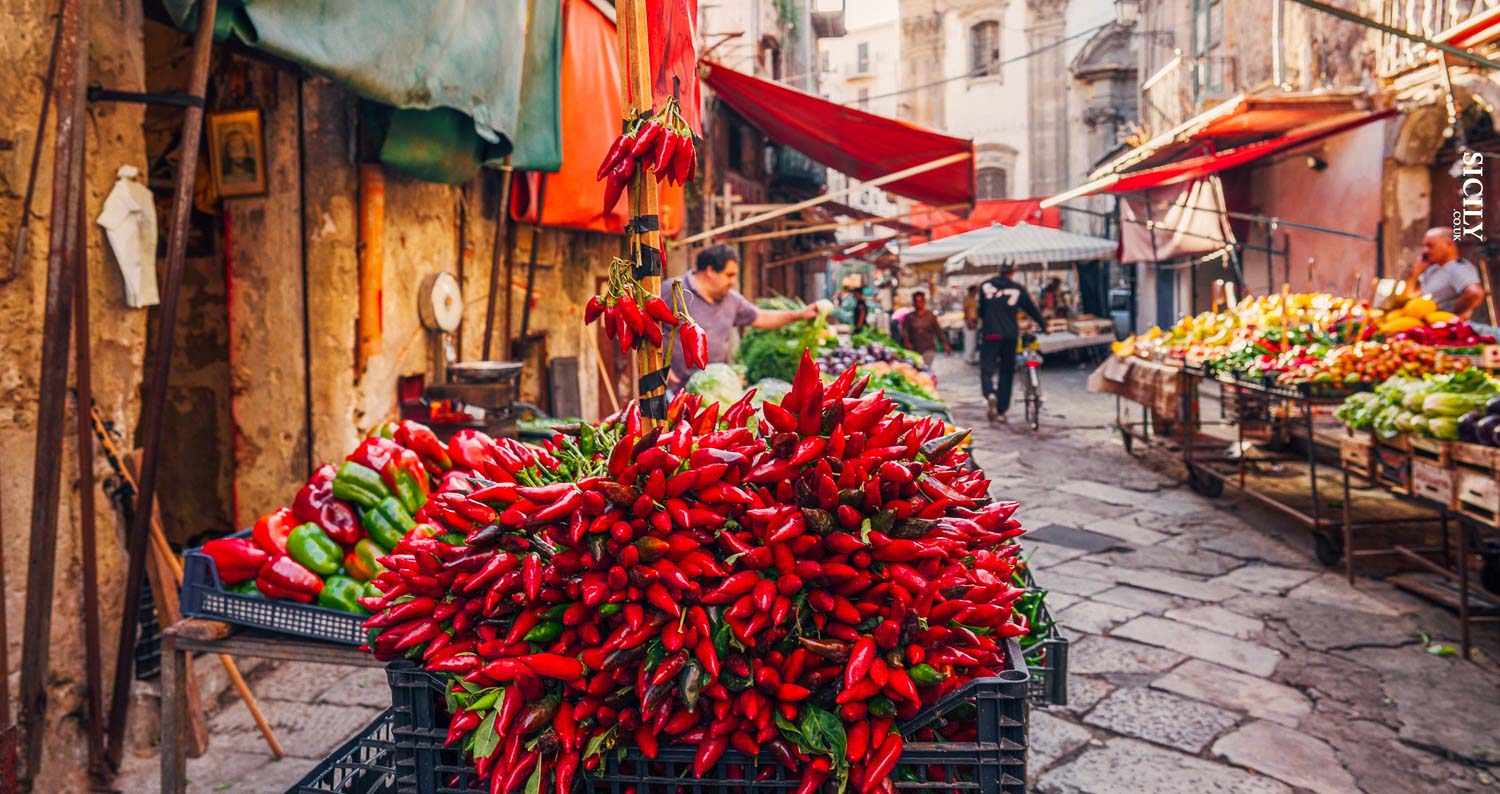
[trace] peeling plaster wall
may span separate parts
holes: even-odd
[[[18,279],[0,287],[0,438],[0,512],[3,521],[9,654],[14,670],[20,665],[31,503],[33,458],[51,189],[55,105],[41,144],[42,155],[30,233],[31,247]],[[127,104],[92,105],[85,125],[88,153],[87,200],[94,399],[102,415],[124,439],[131,437],[138,413],[147,311],[126,308],[117,268],[93,219],[114,182],[116,168],[127,163],[145,170],[141,107]],[[76,419],[70,398],[63,449],[61,503],[57,529],[57,560],[50,642],[49,709],[38,790],[76,791],[85,789],[82,690],[83,671],[81,601],[73,582],[80,576],[77,519],[78,486],[74,434]],[[0,37],[0,72],[10,77],[0,82],[0,137],[17,142],[15,149],[0,152],[0,234],[7,264],[15,235],[40,106],[56,5],[38,0],[4,0],[5,34]],[[91,53],[89,81],[128,91],[144,91],[139,5],[99,1],[87,2]],[[104,648],[112,651],[116,640],[124,574],[121,531],[113,506],[100,489],[95,495]],[[93,466],[98,481],[110,475],[108,465],[100,455]],[[105,653],[106,681],[111,674],[112,653]]]

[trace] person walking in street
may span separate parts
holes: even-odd
[[[1406,291],[1408,295],[1428,294],[1441,310],[1455,314],[1466,320],[1485,298],[1486,293],[1477,267],[1461,256],[1457,244],[1453,241],[1451,228],[1433,227],[1424,234],[1422,257],[1406,278]]]
[[[855,332],[863,330],[868,326],[869,305],[862,291],[853,292],[852,327]]]
[[[940,346],[945,352],[951,352],[941,325],[936,315],[927,307],[926,294],[920,291],[913,293],[913,309],[901,319],[901,325],[903,343],[909,348],[922,355],[925,364],[930,365]]]
[[[979,285],[971,285],[967,290],[963,300],[963,316],[964,320],[963,337],[963,343],[966,363],[973,365],[979,363],[978,329],[980,324],[979,311]]]
[[[1016,361],[1020,338],[1017,311],[1024,311],[1044,329],[1046,324],[1037,306],[1023,285],[1013,279],[1015,268],[1007,265],[999,274],[980,285],[979,308],[983,341],[980,349],[981,389],[987,401],[990,420],[1004,422],[1010,405]]]
[[[732,347],[731,342],[738,329],[746,326],[768,330],[782,327],[798,320],[816,318],[818,309],[814,304],[797,311],[768,310],[759,308],[733,287],[738,281],[738,255],[731,246],[720,244],[709,247],[698,254],[693,272],[663,281],[661,295],[671,305],[675,284],[681,283],[687,313],[696,324],[702,328],[708,341],[708,363],[729,363]],[[669,385],[675,389],[685,384],[691,373],[686,364],[683,344],[673,345]]]

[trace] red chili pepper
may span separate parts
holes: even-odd
[[[625,156],[634,143],[634,135],[622,134],[615,139],[596,172],[596,181],[603,180],[615,166],[621,158]]]
[[[630,158],[641,158],[654,153],[662,137],[664,130],[663,126],[656,119],[647,122],[636,138],[630,151]]]
[[[865,774],[866,778],[861,789],[861,794],[867,794],[882,786],[899,760],[903,746],[902,737],[897,733],[890,733],[884,738],[867,763]]]
[[[668,129],[662,136],[653,158],[652,171],[659,181],[668,175],[670,167],[682,140],[681,136]]]
[[[645,314],[656,321],[676,327],[681,321],[672,311],[668,304],[660,296],[648,296],[643,307]]]

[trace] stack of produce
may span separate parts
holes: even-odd
[[[451,466],[447,449],[426,426],[410,421],[381,426],[336,468],[328,464],[317,470],[296,495],[290,508],[284,507],[258,518],[249,537],[223,538],[207,542],[200,550],[214,561],[220,579],[231,591],[246,595],[307,603],[365,615],[357,599],[379,592],[367,583],[384,569],[379,563],[416,524],[414,515],[420,513],[427,500],[432,480],[440,478]]]
[[[992,501],[983,473],[966,470],[961,433],[942,435],[942,423],[901,414],[848,370],[826,385],[811,356],[805,356],[786,397],[753,410],[749,394],[726,408],[679,393],[664,426],[645,430],[636,405],[576,440],[559,435],[550,452],[517,459],[481,442],[471,482],[450,479],[422,512],[438,534],[413,533],[382,561],[390,569],[375,579],[385,595],[368,599],[371,650],[380,659],[412,658],[449,681],[449,743],[460,743],[491,792],[570,790],[577,773],[597,768],[603,753],[630,742],[649,760],[665,745],[695,746],[694,775],[706,776],[729,747],[753,756],[763,752],[801,777],[801,793],[830,783],[864,792],[887,791],[904,742],[894,726],[973,678],[994,675],[1005,666],[1004,639],[1028,632],[1012,605],[1025,593],[1011,582],[1018,561],[1016,503]],[[916,734],[923,741],[975,741],[975,724],[941,718]],[[726,768],[749,779],[770,775],[770,765]]]
[[[820,313],[816,319],[797,321],[781,328],[768,330],[751,329],[744,332],[736,354],[737,361],[745,367],[745,375],[752,383],[769,377],[790,382],[797,371],[800,358],[804,350],[811,351],[815,358],[826,348],[837,343],[837,337],[826,325],[826,313]],[[756,304],[764,309],[794,311],[805,308],[806,304],[793,298],[778,297],[759,300]]]
[[[1500,438],[1493,438],[1495,429],[1500,429],[1500,417],[1486,418],[1490,408],[1500,415],[1500,383],[1477,369],[1467,369],[1455,373],[1417,378],[1397,376],[1384,381],[1373,391],[1350,396],[1336,412],[1338,418],[1352,428],[1359,430],[1369,429],[1387,440],[1405,432],[1445,440],[1461,440],[1500,444]]]
[[[1406,340],[1388,342],[1365,341],[1333,348],[1319,357],[1302,354],[1285,354],[1261,371],[1277,374],[1278,383],[1328,382],[1343,383],[1377,382],[1394,375],[1417,377],[1429,374],[1441,374],[1465,370],[1469,365],[1467,361],[1437,349]]]
[[[1277,344],[1281,328],[1302,329],[1337,343],[1353,339],[1359,330],[1366,312],[1361,302],[1324,293],[1291,294],[1285,302],[1282,295],[1248,297],[1220,312],[1204,312],[1196,316],[1183,318],[1170,329],[1154,327],[1144,334],[1131,336],[1113,345],[1114,354],[1122,357],[1167,358],[1197,357],[1216,360],[1226,354],[1235,343],[1254,342],[1271,337]],[[1282,353],[1283,349],[1266,351],[1273,353]],[[1367,337],[1372,331],[1367,327],[1364,332]]]

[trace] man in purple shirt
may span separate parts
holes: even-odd
[[[708,342],[708,363],[729,363],[732,340],[737,329],[746,326],[767,330],[779,328],[797,320],[815,318],[818,310],[812,305],[798,311],[761,310],[733,287],[738,281],[738,255],[732,247],[722,244],[709,247],[698,254],[694,270],[683,276],[663,281],[661,296],[672,306],[675,285],[680,283],[687,313],[705,332]],[[685,362],[682,344],[675,344],[672,351],[670,386],[677,389],[692,375]]]

